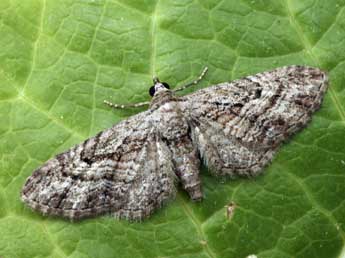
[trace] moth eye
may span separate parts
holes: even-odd
[[[151,97],[153,97],[155,93],[155,86],[151,86],[149,90],[149,93]]]
[[[170,87],[168,83],[164,82],[161,83],[163,84],[165,88],[170,89]]]

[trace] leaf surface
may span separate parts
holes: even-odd
[[[345,2],[340,0],[317,0],[217,1],[89,0],[74,1],[68,0],[47,1],[43,0],[1,0],[0,5],[0,231],[0,256],[4,258],[51,257],[57,258],[164,257],[241,258],[253,254],[260,258],[311,257],[329,258],[345,256],[345,67]],[[205,65],[209,67],[209,73],[201,84],[185,92],[190,92],[203,87],[289,64],[301,64],[314,66],[330,71],[330,85],[321,110],[315,114],[309,126],[283,146],[271,165],[267,167],[262,175],[254,179],[222,180],[212,177],[205,167],[202,171],[205,199],[200,203],[192,203],[181,189],[176,199],[143,223],[133,223],[115,220],[109,215],[74,223],[57,218],[45,217],[25,207],[19,198],[21,186],[34,169],[51,157],[140,110],[111,110],[102,104],[105,99],[117,103],[132,103],[149,100],[148,92],[152,76],[156,75],[175,86],[194,79]],[[237,204],[232,216],[227,216],[226,207],[231,202]]]

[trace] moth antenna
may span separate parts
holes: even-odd
[[[149,102],[144,102],[125,104],[115,104],[110,102],[106,100],[102,101],[107,105],[115,109],[119,109],[134,108],[145,106],[149,105],[151,103]]]
[[[179,87],[175,89],[174,88],[174,92],[180,91],[185,89],[189,87],[197,84],[203,79],[206,74],[208,70],[208,67],[204,67],[203,71],[201,73],[198,78],[197,78],[191,82],[185,85]]]

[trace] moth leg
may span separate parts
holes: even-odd
[[[106,100],[104,100],[104,104],[105,104],[113,108],[118,109],[133,108],[145,106],[150,104],[150,102],[141,102],[133,104],[115,104],[110,102]]]
[[[191,139],[187,136],[185,136],[176,141],[169,142],[169,147],[172,153],[173,161],[175,168],[175,172],[179,179],[182,185],[183,189],[187,191],[191,199],[197,201],[202,199],[203,195],[202,196],[201,181],[199,175],[199,170],[200,162],[198,157],[198,153],[196,149],[193,145]]]
[[[183,85],[182,86],[177,88],[173,90],[175,92],[183,90],[191,86],[195,85],[201,81],[204,77],[208,70],[208,67],[205,67],[201,73],[198,78],[197,78],[193,81],[187,84]]]

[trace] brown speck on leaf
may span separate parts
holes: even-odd
[[[207,245],[207,241],[205,240],[200,240],[200,244],[203,245]]]
[[[225,206],[226,208],[226,215],[229,220],[233,217],[235,209],[236,209],[237,205],[232,201],[227,205]]]

